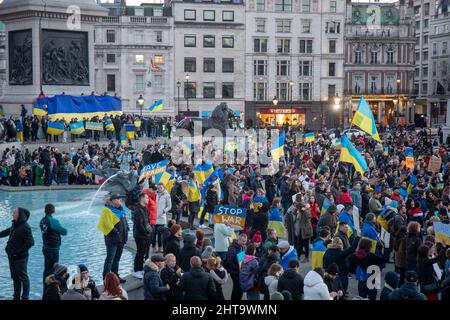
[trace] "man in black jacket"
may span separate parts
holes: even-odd
[[[136,244],[137,250],[134,262],[134,272],[138,272],[143,271],[144,259],[146,253],[146,249],[148,249],[152,230],[149,220],[147,212],[147,205],[149,201],[148,195],[145,193],[141,193],[139,196],[139,203],[135,207],[135,209],[132,214],[133,220],[133,234]]]
[[[12,226],[9,228],[0,232],[0,238],[9,236],[5,251],[6,251],[8,257],[11,275],[14,286],[14,300],[28,300],[29,298],[30,283],[27,271],[28,253],[29,249],[34,245],[34,241],[31,229],[27,222],[31,213],[27,209],[21,208],[17,208],[13,213],[13,217]]]
[[[293,300],[301,300],[303,295],[303,288],[304,286],[303,279],[299,272],[298,273],[299,264],[298,260],[290,260],[288,264],[289,268],[281,276],[278,281],[278,292],[282,292],[282,291],[286,290],[290,292]]]
[[[41,153],[40,158],[40,162],[43,164],[44,168],[44,185],[46,186],[50,186],[51,184],[51,171],[50,173],[51,168],[50,149],[50,147],[46,147]]]
[[[226,268],[230,275],[232,279],[233,283],[233,287],[232,291],[231,300],[236,300],[238,301],[242,299],[243,294],[240,288],[239,273],[240,269],[238,259],[238,254],[242,254],[243,251],[248,239],[246,234],[241,234],[238,239],[235,239],[228,249],[227,253],[224,267]]]
[[[190,260],[191,269],[181,277],[180,282],[180,289],[185,292],[184,300],[211,300],[215,299],[216,289],[213,278],[210,273],[205,272],[202,266],[202,260],[197,256],[193,256]]]
[[[194,256],[200,256],[201,252],[199,250],[195,245],[195,241],[196,239],[194,235],[188,234],[184,236],[183,235],[184,244],[183,248],[180,251],[179,260],[179,264],[184,273],[185,272],[189,271],[190,267],[190,259]]]

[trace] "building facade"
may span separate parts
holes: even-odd
[[[402,124],[414,122],[413,97],[414,69],[414,49],[415,45],[414,28],[414,21],[412,17],[412,9],[409,4],[402,0],[395,3],[353,3],[347,0],[347,11],[345,31],[345,88],[342,121],[346,128],[350,123],[353,113],[356,109],[360,96],[364,96],[374,113],[377,124],[384,126],[397,123]]]
[[[245,8],[243,0],[216,0],[212,1],[204,0],[188,1],[174,0],[165,4],[172,8],[172,14],[174,18],[174,45],[175,59],[172,84],[175,88],[173,101],[176,102],[176,109],[178,114],[189,114],[195,116],[208,116],[220,102],[224,102],[240,116],[244,110],[245,88],[245,61],[244,57],[245,49]]]
[[[151,113],[160,116],[173,116],[176,107],[173,100],[174,84],[173,78],[174,62],[174,52],[173,21],[170,8],[163,8],[162,4],[157,5],[145,5],[134,7],[118,7],[110,8],[110,16],[102,18],[95,28],[95,74],[96,92],[101,93],[105,92],[111,95],[117,94],[122,99],[124,112],[149,114],[148,107],[159,99],[163,99],[163,110]],[[144,99],[144,105],[139,104],[140,97]]]
[[[0,23],[0,96],[2,96],[4,92],[4,86],[6,82],[6,58],[7,60],[6,53],[6,37],[5,26],[1,21]]]
[[[251,120],[256,124],[262,124],[271,126],[287,124],[298,125],[307,125],[311,130],[334,126],[334,115],[331,111],[333,98],[336,94],[342,95],[344,84],[344,44],[343,40],[344,29],[345,1],[291,0],[248,0],[246,7],[246,85],[246,118]]]

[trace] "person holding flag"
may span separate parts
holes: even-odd
[[[362,95],[358,104],[357,109],[352,120],[352,124],[358,126],[362,130],[371,135],[374,140],[381,142],[376,126],[375,120],[372,111]],[[343,138],[346,138],[345,134]]]
[[[197,183],[195,173],[191,172],[189,175],[189,178],[187,186],[188,186],[188,191],[187,196],[188,204],[189,218],[188,220],[189,226],[191,230],[195,230],[194,225],[194,221],[200,209],[200,203],[201,197],[199,189],[199,185]]]
[[[342,139],[342,145],[341,149],[340,162],[346,162],[354,165],[355,169],[363,175],[365,171],[367,171],[368,167],[366,162],[363,156],[358,152],[354,146],[350,141],[347,136],[344,135]]]
[[[279,135],[278,139],[273,143],[271,151],[271,154],[274,160],[279,160],[284,154],[284,149],[286,137],[285,136],[285,132],[286,131],[282,130]]]

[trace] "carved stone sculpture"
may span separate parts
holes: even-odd
[[[23,30],[19,31],[9,32],[9,85],[33,85],[33,68],[32,45],[32,30]]]

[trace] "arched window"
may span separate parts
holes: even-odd
[[[379,51],[377,47],[375,47],[371,49],[371,64],[378,64],[379,62],[378,58],[379,60],[378,53]]]
[[[361,64],[362,62],[362,55],[361,48],[359,47],[357,47],[354,52],[355,60],[354,64]]]
[[[389,49],[388,47],[387,54],[387,64],[394,64],[394,49],[390,47]]]

